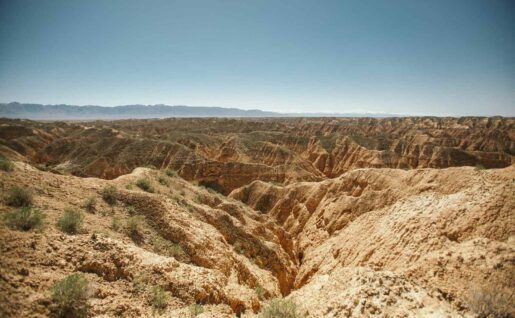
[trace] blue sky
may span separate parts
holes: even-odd
[[[410,0],[302,1],[220,0],[148,1],[119,0],[59,1],[37,0],[11,1],[0,0],[0,102],[18,101],[51,104],[104,105],[153,104],[222,106],[290,112],[351,112],[360,111],[423,115],[515,115],[515,2],[496,0]]]

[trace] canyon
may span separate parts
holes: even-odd
[[[13,188],[20,187],[31,193],[32,205],[44,214],[43,225],[38,229],[20,230],[0,221],[0,303],[1,317],[46,317],[53,314],[50,292],[54,283],[72,273],[81,273],[87,279],[89,316],[153,317],[260,317],[273,299],[292,301],[300,317],[481,317],[481,303],[494,298],[496,310],[511,318],[515,313],[513,294],[515,284],[515,119],[502,117],[395,117],[389,118],[178,118],[101,121],[42,122],[17,119],[0,119],[0,155],[12,164],[9,169],[0,170],[0,214],[7,215],[15,209],[7,198]],[[81,211],[84,221],[78,233],[65,234],[56,225],[66,208]],[[152,302],[153,288],[160,288],[168,297],[157,313]],[[110,198],[105,195],[107,189],[114,189]],[[135,231],[127,231],[136,219]]]

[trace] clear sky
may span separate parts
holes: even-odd
[[[0,102],[16,101],[50,104],[100,105],[151,104],[221,106],[289,112],[351,112],[360,111],[423,115],[515,115],[515,0],[358,0],[354,1],[216,0],[153,1],[115,0],[23,0],[0,0]]]

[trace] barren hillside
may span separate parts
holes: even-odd
[[[0,232],[0,301],[1,317],[32,317],[63,316],[54,294],[56,283],[79,272],[87,282],[87,316],[162,317],[264,317],[274,299],[293,306],[300,317],[480,317],[482,305],[493,299],[495,309],[509,317],[515,314],[513,295],[515,288],[515,122],[513,118],[364,118],[358,119],[202,119],[131,120],[108,122],[50,123],[4,119],[0,121],[0,168],[0,187],[2,194]],[[42,215],[37,222],[21,222],[21,210]],[[62,219],[75,212],[80,220],[72,232]]]

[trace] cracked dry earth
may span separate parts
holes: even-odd
[[[0,317],[48,317],[51,302],[49,289],[55,282],[72,273],[83,273],[89,283],[90,316],[99,317],[191,317],[191,306],[200,303],[204,311],[196,317],[256,317],[272,298],[292,299],[304,317],[477,317],[470,303],[471,291],[489,286],[513,292],[515,285],[515,167],[513,163],[513,128],[510,124],[475,143],[483,150],[459,150],[479,160],[502,166],[492,169],[460,167],[460,160],[447,162],[450,167],[431,168],[423,167],[371,167],[357,161],[344,168],[338,164],[338,156],[348,158],[368,153],[384,159],[386,155],[404,160],[395,153],[352,144],[354,155],[342,154],[342,142],[333,144],[340,150],[326,153],[323,166],[312,154],[321,155],[321,138],[310,141],[310,155],[295,146],[274,145],[261,140],[261,153],[246,152],[239,141],[248,135],[232,135],[232,150],[222,150],[227,156],[213,155],[207,146],[201,147],[197,135],[195,151],[220,163],[222,170],[190,172],[191,162],[179,165],[170,160],[162,169],[138,167],[125,174],[134,161],[121,165],[120,158],[106,156],[107,163],[116,161],[118,173],[108,180],[89,176],[84,171],[115,171],[102,164],[81,163],[77,158],[91,156],[90,150],[68,149],[63,143],[74,143],[78,136],[56,137],[64,124],[54,124],[56,131],[43,133],[30,122],[32,132],[19,132],[4,123],[1,151],[14,160],[14,170],[0,172],[2,197],[14,186],[28,187],[33,195],[33,205],[45,213],[42,229],[18,231],[0,221]],[[269,179],[276,166],[269,161],[267,173],[246,173],[242,165],[231,165],[232,160],[250,162],[264,153],[279,165],[299,167],[288,170],[289,179]],[[55,225],[66,207],[84,211],[84,223],[81,231],[73,235],[63,233]],[[161,286],[170,296],[163,311],[156,313],[150,305],[150,288]],[[138,237],[128,235],[122,226],[133,216],[142,216]],[[243,181],[213,183],[212,174],[230,170],[232,178],[243,172]],[[112,207],[102,200],[101,191],[107,186],[115,186],[117,203]],[[505,153],[493,155],[492,140],[508,135],[499,144],[507,145]],[[41,169],[41,153],[53,158],[51,169]],[[149,180],[153,193],[144,191],[135,184],[142,179]],[[91,197],[96,197],[96,207],[87,213],[84,202]],[[14,209],[3,200],[0,204],[0,213],[5,214]],[[45,141],[45,145],[32,143],[26,136],[32,134]],[[174,167],[178,174],[164,174],[166,166]],[[55,155],[56,144],[60,145],[59,155]],[[39,156],[28,150],[38,148]],[[442,162],[434,153],[433,162]],[[512,304],[507,314],[515,314]],[[257,122],[258,126],[276,124]]]

